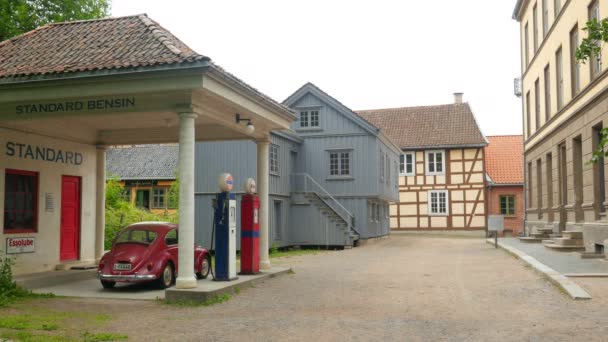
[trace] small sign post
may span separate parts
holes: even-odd
[[[504,228],[504,216],[502,215],[489,215],[488,218],[488,231],[493,232],[495,239],[495,248],[497,248],[497,242],[498,234],[499,232],[503,232]]]

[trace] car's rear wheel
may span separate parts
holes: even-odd
[[[101,280],[101,283],[104,289],[114,288],[113,287],[115,286],[116,282],[110,281]]]
[[[160,278],[157,279],[158,286],[162,289],[165,289],[169,287],[173,284],[174,280],[174,271],[172,265],[173,264],[167,263],[163,269]]]
[[[211,259],[209,255],[206,255],[201,263],[201,271],[197,273],[196,274],[196,275],[198,279],[205,279],[208,277],[211,267]]]

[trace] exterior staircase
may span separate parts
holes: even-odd
[[[519,237],[519,240],[523,242],[536,243],[540,243],[546,240],[548,240],[552,238],[553,230],[552,228],[538,228],[537,227],[536,232],[532,233],[529,234],[529,236],[525,236]]]
[[[311,220],[310,235],[308,244],[335,246],[341,246],[349,248],[357,245],[360,235],[356,230],[354,226],[354,216],[336,199],[330,194],[309,175],[304,173],[292,174],[292,203],[301,204],[308,204],[316,208],[320,215],[319,220]]]
[[[556,250],[569,251],[581,251],[585,250],[583,239],[583,233],[579,231],[563,231],[561,237],[557,237],[547,240],[543,240],[543,245],[548,248]]]

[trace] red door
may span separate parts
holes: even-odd
[[[60,244],[60,260],[63,261],[77,260],[79,256],[79,243],[80,221],[81,192],[80,185],[80,178],[71,176],[62,176],[61,211]]]

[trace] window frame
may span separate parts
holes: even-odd
[[[280,146],[276,144],[270,144],[269,149],[269,173],[272,175],[278,176],[280,171],[279,158],[280,150]]]
[[[327,165],[329,166],[327,179],[350,179],[354,178],[353,171],[353,149],[331,149],[327,151],[327,158],[328,162]],[[337,174],[332,174],[332,154],[337,154],[336,165]],[[343,172],[344,161],[343,156],[345,153],[348,157],[348,172],[349,173],[345,174]]]
[[[400,155],[399,170],[399,175],[402,176],[414,176],[416,173],[415,167],[416,165],[416,153],[412,151],[408,151],[410,152],[404,152]],[[407,165],[406,156],[409,156],[407,155],[411,156],[411,172],[407,173]],[[403,166],[403,171],[402,173],[401,166]]]
[[[161,187],[154,187],[151,194],[152,196],[150,207],[150,209],[167,209],[167,188]],[[161,206],[157,205],[157,201],[156,203],[157,198],[162,198],[162,201],[163,205]],[[157,191],[162,191],[162,196],[157,195]]]
[[[440,217],[446,216],[446,217],[450,215],[449,204],[449,191],[447,190],[428,190],[427,195],[427,208],[428,216],[442,216]],[[442,194],[446,195],[445,196],[445,212],[435,212],[434,214],[432,207],[432,195],[433,193]],[[439,197],[437,197],[438,201],[437,205],[438,209],[440,205],[439,202]]]
[[[505,194],[499,196],[499,208],[500,214],[506,217],[515,217],[516,215],[516,196],[512,194]],[[503,199],[505,199],[505,210],[503,213]],[[512,200],[511,206],[509,206],[509,199],[513,199]],[[511,209],[512,213],[508,213],[511,211],[508,209]]]
[[[590,80],[592,81],[599,77],[602,71],[602,55],[601,50],[598,56],[591,54],[589,64],[590,76]],[[598,0],[592,0],[588,7],[588,21],[595,19],[596,21],[601,22],[599,2]],[[596,43],[601,46],[601,42],[599,41]]]
[[[12,169],[6,168],[4,174],[5,179],[4,188],[3,227],[3,234],[7,235],[10,234],[38,233],[38,221],[39,215],[38,211],[39,191],[39,172]],[[32,203],[33,222],[31,228],[9,229],[5,226],[6,215],[8,211],[6,207],[6,199],[8,192],[5,190],[7,189],[6,182],[6,178],[8,174],[34,177],[34,183],[32,193],[32,197],[33,205]]]
[[[321,130],[321,106],[313,106],[309,107],[303,107],[299,108],[299,117],[297,130],[309,130],[313,131],[317,130]],[[314,122],[317,125],[313,125]]]
[[[445,175],[445,163],[446,165],[445,154],[446,156],[445,150],[427,150],[429,151],[425,151],[426,160],[425,161],[425,175],[430,176]],[[435,157],[437,154],[441,154],[441,171],[439,172],[436,171],[436,167],[437,163],[436,161],[433,162],[435,167],[435,171],[430,171],[430,160],[429,155],[434,153]]]

